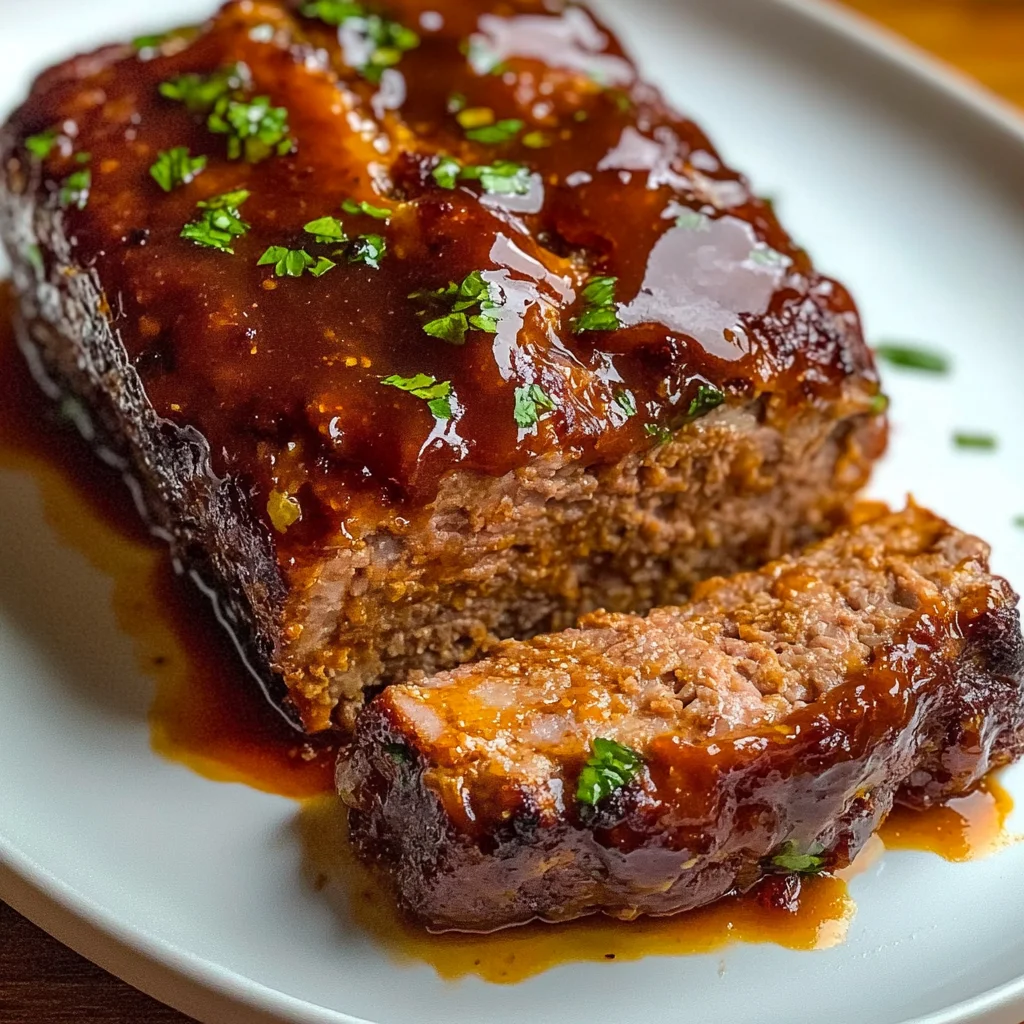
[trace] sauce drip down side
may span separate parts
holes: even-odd
[[[39,490],[47,523],[59,539],[113,581],[113,608],[118,627],[134,640],[140,669],[157,683],[150,715],[152,743],[157,752],[216,780],[243,782],[266,791],[297,798],[332,791],[335,750],[330,737],[305,738],[292,731],[261,695],[258,685],[245,671],[228,635],[219,626],[207,601],[188,580],[174,574],[165,545],[149,535],[119,474],[95,456],[69,418],[37,387],[15,342],[10,320],[13,305],[7,284],[0,284],[0,468],[30,475]]]

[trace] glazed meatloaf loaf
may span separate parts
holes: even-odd
[[[209,23],[102,49],[46,71],[0,133],[0,231],[14,264],[24,347],[47,388],[77,398],[105,447],[123,461],[155,528],[211,590],[263,676],[284,681],[288,707],[309,731],[349,722],[367,687],[462,663],[502,639],[562,628],[590,609],[641,611],[680,598],[699,579],[756,565],[827,532],[885,444],[884,403],[850,295],[817,271],[742,177],[726,166],[702,132],[641,81],[613,36],[581,6],[538,0],[389,0],[382,6],[338,0],[230,2]]]
[[[753,886],[766,872],[816,871],[849,862],[897,800],[918,806],[967,791],[985,772],[1019,755],[1024,744],[1024,655],[1015,593],[988,570],[986,545],[913,506],[849,528],[800,555],[776,561],[757,572],[706,581],[685,606],[654,609],[646,618],[597,612],[563,633],[501,644],[487,660],[383,691],[359,718],[353,756],[339,767],[339,787],[350,808],[351,833],[362,854],[387,866],[403,907],[432,928],[483,931],[536,919],[563,920],[599,911],[623,918],[687,910]]]

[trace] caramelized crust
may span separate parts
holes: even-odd
[[[642,610],[682,592],[702,575],[748,565],[759,544],[771,556],[827,527],[885,444],[876,375],[849,294],[822,276],[699,129],[642,82],[614,38],[583,8],[534,2],[394,2],[372,26],[401,26],[390,44],[367,51],[368,19],[329,24],[340,3],[230,3],[208,23],[139,47],[113,46],[46,71],[0,135],[4,239],[13,256],[29,343],[52,383],[81,397],[142,486],[150,516],[221,593],[229,617],[253,639],[256,662],[283,675],[308,728],[326,726],[334,706],[418,663],[437,668],[471,656],[500,637],[556,627],[597,605]],[[209,107],[169,97],[160,87],[185,75],[212,76],[234,68],[231,95],[244,105],[262,97],[286,112],[285,129],[261,160],[232,159],[230,134],[212,130]],[[667,594],[630,586],[602,566],[640,560],[646,542],[629,523],[629,501],[598,509],[590,494],[592,481],[623,481],[657,509],[665,529],[652,557],[667,573]],[[517,531],[493,504],[530,493],[536,476],[562,480],[570,527]],[[250,193],[237,211],[248,227],[224,253],[180,236],[207,200],[238,189]],[[722,396],[724,482],[682,479],[689,465],[703,462],[700,421],[707,395]],[[456,299],[436,294],[480,272],[489,305],[471,304],[461,345],[423,330],[454,311]],[[447,509],[489,526],[465,556],[437,555]],[[165,193],[149,169],[176,146],[207,159],[191,179]],[[274,245],[336,263],[322,275],[281,276],[259,258]],[[602,307],[619,329],[585,329],[595,278],[614,278],[614,297]],[[419,375],[445,390],[441,404],[383,381]],[[697,540],[681,491],[702,492],[710,523]],[[351,241],[321,242],[304,225],[334,216]],[[748,496],[762,527],[743,526],[717,511]],[[377,267],[359,259],[359,238],[378,235],[386,247]],[[552,578],[523,586],[518,568],[496,564],[513,549],[528,576]],[[681,466],[670,498],[659,498],[658,479]],[[798,447],[810,470],[788,462]],[[750,423],[746,439],[730,426]]]
[[[834,867],[848,862],[898,799],[919,804],[968,791],[989,769],[1019,755],[1024,741],[1024,653],[1014,592],[987,570],[987,547],[915,507],[840,532],[803,555],[787,557],[755,572],[701,584],[689,605],[657,609],[646,617],[600,613],[559,634],[503,644],[485,661],[387,690],[372,702],[359,722],[353,755],[339,767],[339,785],[351,811],[351,832],[363,853],[390,869],[404,907],[434,928],[485,930],[536,918],[561,920],[599,911],[625,917],[687,910],[754,884],[766,872],[787,867],[772,860],[787,849]],[[634,751],[644,762],[636,776],[592,805],[576,794],[594,740],[612,740]]]

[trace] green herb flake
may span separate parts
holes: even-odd
[[[875,347],[875,352],[878,357],[892,366],[943,375],[951,370],[951,363],[948,357],[939,352],[900,342],[883,342]]]
[[[537,424],[543,411],[550,411],[555,409],[556,405],[552,398],[537,384],[531,384],[526,386],[515,388],[514,420],[521,429],[527,429]]]
[[[820,873],[824,868],[825,860],[821,853],[821,848],[817,846],[811,848],[819,852],[801,852],[794,842],[788,840],[769,861],[773,867],[785,872],[811,875]]]
[[[304,231],[315,236],[315,241],[322,244],[340,244],[345,242],[349,239],[342,223],[337,217],[325,216],[309,222],[304,225]]]
[[[501,308],[504,300],[499,289],[485,280],[481,270],[472,271],[459,285],[453,282],[443,288],[432,291],[413,293],[410,297],[448,305],[451,312],[447,315],[433,319],[424,324],[424,332],[452,344],[464,345],[466,332],[471,328],[494,334],[498,328],[498,319],[494,314]]]
[[[196,219],[183,227],[180,235],[198,245],[233,254],[232,244],[234,239],[244,235],[251,226],[241,219],[240,208],[251,194],[245,190],[237,190],[213,197],[197,204],[198,215]]]
[[[313,0],[302,5],[299,10],[303,16],[316,19],[333,27],[347,26],[356,30],[368,44],[368,56],[365,62],[357,69],[365,79],[375,84],[380,81],[385,70],[398,64],[405,53],[420,45],[420,37],[414,30],[399,23],[369,12],[363,4],[341,0]]]
[[[617,407],[629,418],[637,414],[637,410],[634,397],[631,392],[625,389],[617,389],[613,396],[613,400]]]
[[[451,157],[442,157],[431,173],[435,182],[439,187],[450,190],[455,189],[462,171],[462,166],[459,161]]]
[[[325,256],[315,259],[303,249],[295,250],[280,246],[270,246],[262,255],[258,261],[257,266],[273,265],[275,276],[298,278],[308,271],[311,275],[318,278],[337,265]]]
[[[697,392],[689,406],[687,415],[693,419],[705,415],[720,405],[725,401],[725,395],[721,390],[711,385],[700,383]]]
[[[25,147],[31,155],[40,160],[45,160],[50,154],[58,141],[58,133],[54,128],[28,137],[24,141]]]
[[[889,396],[884,393],[879,392],[870,399],[869,411],[875,415],[880,415],[886,412],[890,405],[890,401]]]
[[[581,314],[571,322],[574,333],[581,333],[585,331],[600,330],[608,331],[618,329],[621,325],[618,319],[616,306],[615,293],[617,277],[594,277],[589,280],[582,293],[583,309]]]
[[[960,448],[978,450],[995,450],[998,446],[998,441],[995,435],[962,431],[956,431],[953,436],[954,444]]]
[[[150,174],[163,191],[170,192],[176,187],[188,184],[206,168],[207,157],[202,155],[192,158],[188,147],[180,146],[159,153],[156,161],[150,168]]]
[[[188,73],[160,84],[159,90],[161,96],[184,104],[191,113],[209,113],[220,101],[228,99],[232,93],[243,88],[248,82],[250,73],[244,64],[235,64],[221,69],[210,75]]]
[[[58,198],[61,207],[66,208],[73,206],[81,210],[87,205],[92,182],[91,172],[87,167],[73,172],[62,181]]]
[[[350,19],[365,17],[367,12],[363,5],[349,0],[314,0],[303,4],[300,8],[300,13],[305,17],[319,20],[332,27],[339,27]]]
[[[454,345],[465,345],[466,335],[469,328],[468,318],[464,312],[454,312],[430,321],[423,325],[423,331],[428,335]]]
[[[468,180],[478,180],[486,193],[494,195],[527,195],[531,187],[531,171],[524,165],[510,161],[498,161],[489,165],[471,165],[462,169],[461,178]]]
[[[498,161],[488,165],[472,165],[462,166],[456,159],[444,156],[432,172],[433,179],[441,188],[454,189],[459,180],[479,181],[485,192],[494,195],[525,195],[529,193],[531,185],[531,173],[529,168],[522,164],[511,161]]]
[[[637,752],[615,741],[596,737],[591,744],[591,753],[579,776],[576,795],[578,803],[593,807],[612,794],[625,786],[642,771],[644,761]]]
[[[257,96],[250,100],[242,100],[226,96],[219,99],[207,121],[207,127],[214,134],[228,135],[228,159],[244,158],[247,163],[258,163],[272,155],[285,155],[294,149],[295,144],[289,133],[288,112],[285,107],[273,107],[269,96]]]
[[[380,268],[380,262],[386,253],[386,241],[380,234],[364,234],[356,237],[352,242],[348,257],[349,262],[362,263],[376,270]]]
[[[381,383],[407,392],[427,402],[428,407],[437,420],[449,420],[452,416],[451,399],[452,389],[450,381],[438,382],[434,377],[423,374],[417,374],[412,377],[404,377],[393,375],[381,379]]]
[[[492,124],[466,130],[465,135],[468,140],[489,145],[496,145],[505,143],[515,138],[523,130],[524,122],[518,119],[504,119]]]
[[[666,444],[672,439],[673,433],[670,428],[656,424],[649,423],[644,425],[644,434],[655,439],[658,445],[662,445]]]
[[[357,201],[352,199],[346,199],[342,204],[343,211],[352,214],[363,214],[378,219],[387,221],[393,213],[390,209],[374,205],[364,200]]]
[[[1017,515],[1013,521],[1013,525],[1019,528],[1024,528],[1024,515]]]

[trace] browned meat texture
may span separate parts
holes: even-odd
[[[596,613],[564,633],[500,645],[486,661],[386,689],[363,712],[351,758],[339,766],[339,787],[351,810],[351,832],[361,852],[389,869],[403,907],[434,929],[486,930],[535,919],[562,920],[599,911],[622,917],[687,910],[751,886],[767,872],[843,865],[851,859],[897,800],[920,805],[968,790],[984,773],[1018,755],[1024,742],[1024,654],[1015,595],[1003,579],[989,575],[986,544],[914,506],[845,529],[801,555],[788,556],[756,572],[702,583],[690,603],[640,616]],[[595,772],[608,785],[594,797],[589,788],[603,741],[610,739],[638,757],[631,779]]]
[[[101,438],[122,457],[154,524],[219,595],[224,616],[248,642],[258,671],[284,680],[292,707],[312,731],[352,717],[366,687],[467,661],[502,638],[561,628],[595,607],[640,612],[683,595],[698,579],[752,566],[827,532],[885,444],[884,404],[853,301],[842,286],[820,275],[741,176],[725,165],[701,130],[641,81],[617,42],[583,7],[531,0],[398,0],[384,6],[231,2],[207,24],[73,59],[43,74],[0,134],[0,233],[14,263],[26,351],[51,388],[79,397]]]

